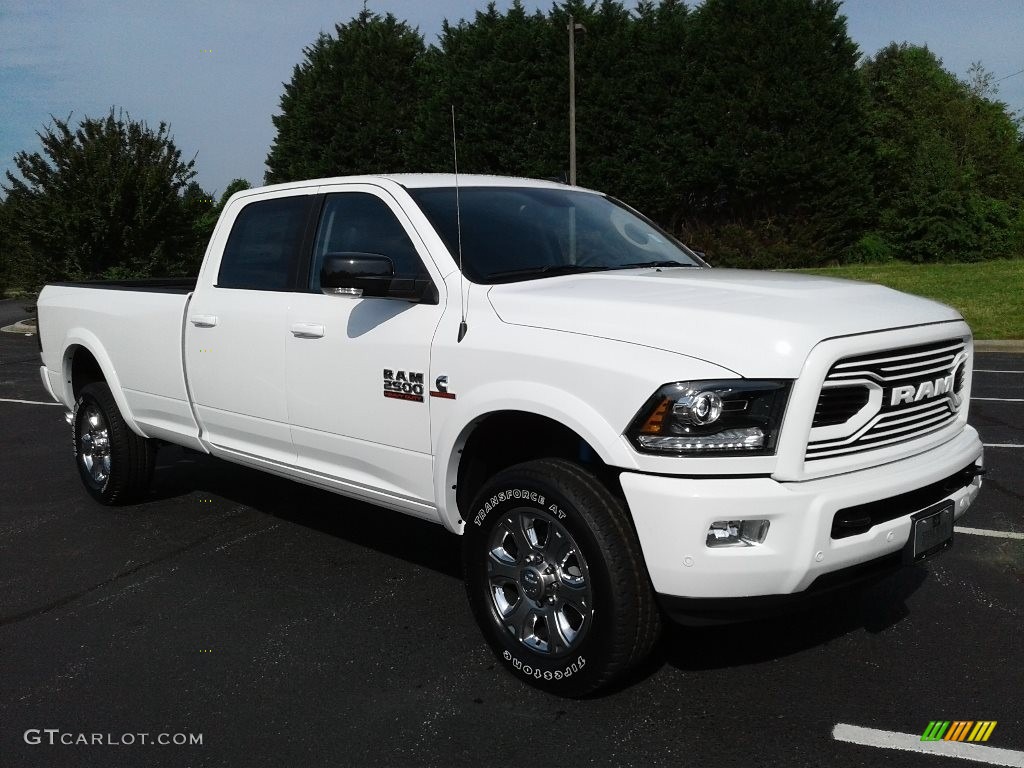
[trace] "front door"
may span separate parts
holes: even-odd
[[[369,185],[341,185],[319,189],[325,196],[314,241],[307,293],[295,293],[289,315],[291,334],[287,341],[287,388],[291,434],[299,467],[322,477],[323,481],[347,492],[428,517],[435,515],[427,380],[432,339],[443,310],[443,304],[417,303],[390,299],[323,295],[318,279],[325,254],[356,253],[385,255],[394,263],[396,277],[430,277],[440,286],[440,278],[423,244],[403,211],[385,190]]]

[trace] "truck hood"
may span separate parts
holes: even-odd
[[[509,324],[549,329],[644,345],[708,361],[746,377],[797,378],[810,349],[824,339],[918,325],[961,320],[960,314],[950,307],[873,284],[795,274],[725,269],[672,268],[623,270],[558,277],[491,286],[487,296],[500,319]]]

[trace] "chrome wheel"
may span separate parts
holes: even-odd
[[[102,486],[110,475],[111,463],[109,427],[101,411],[91,404],[86,406],[81,418],[78,443],[79,460],[93,482],[98,486]]]
[[[489,588],[494,618],[502,628],[533,652],[552,658],[570,653],[582,642],[592,622],[593,608],[589,571],[584,557],[572,535],[551,515],[533,508],[516,508],[505,514],[493,530],[489,539],[487,561]]]

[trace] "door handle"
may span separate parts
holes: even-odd
[[[309,323],[301,322],[303,323],[296,323],[291,326],[291,333],[298,338],[322,338],[325,334],[325,327],[323,324]]]
[[[216,326],[218,322],[217,316],[211,315],[194,315],[190,317],[190,321],[194,326],[202,328],[208,328]]]

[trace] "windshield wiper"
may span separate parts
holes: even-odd
[[[609,268],[614,269],[648,268],[657,267],[683,267],[688,268],[699,266],[694,264],[681,263],[676,261],[668,260],[658,260],[656,261],[640,262],[617,265]]]
[[[546,265],[495,272],[488,275],[488,279],[497,279],[521,277],[543,277],[591,272],[639,268],[668,267],[697,267],[697,264],[687,264],[669,260],[657,260],[655,261],[642,262],[614,265],[590,265],[568,264]]]
[[[540,266],[495,272],[489,274],[488,279],[511,277],[544,276],[551,276],[606,270],[614,268],[604,265],[597,266],[593,265],[563,264],[553,265],[552,264]]]

